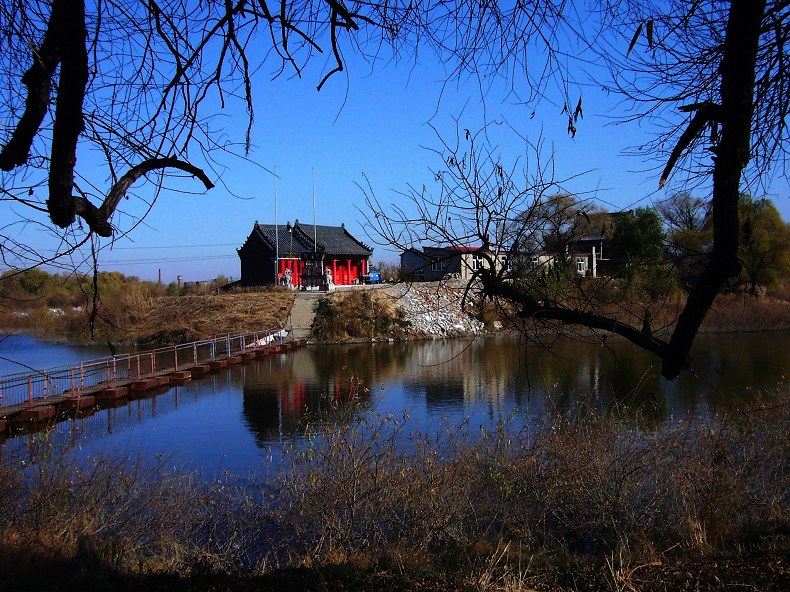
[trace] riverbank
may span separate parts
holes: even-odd
[[[170,345],[211,338],[219,335],[286,327],[295,293],[278,288],[253,292],[239,292],[224,294],[148,297],[136,292],[127,293],[108,303],[100,304],[91,329],[91,308],[57,309],[42,307],[3,311],[0,315],[0,333],[26,333],[48,341],[78,344],[102,344],[153,346]]]
[[[317,331],[314,337],[324,341],[341,341],[420,339],[437,339],[492,334],[510,334],[521,331],[538,335],[553,333],[562,334],[567,326],[560,323],[539,324],[521,321],[489,304],[481,305],[473,291],[467,293],[465,283],[457,281],[406,283],[346,291],[337,291],[326,295],[327,304],[317,311]],[[699,333],[727,333],[790,330],[790,302],[770,297],[755,298],[744,293],[719,294]],[[669,334],[682,308],[683,302],[679,296],[659,306],[653,305],[653,326],[656,332]],[[645,310],[651,303],[634,302],[628,305],[611,305],[603,312],[607,315],[633,326],[641,326]]]
[[[0,589],[68,590],[79,584],[90,589],[241,590],[458,590],[467,591],[727,590],[741,587],[769,592],[789,589],[790,572],[790,394],[783,393],[770,406],[670,423],[649,432],[612,418],[590,415],[574,422],[559,414],[539,432],[512,431],[506,421],[494,430],[470,434],[453,425],[429,434],[417,431],[407,415],[348,414],[348,420],[289,449],[282,469],[273,473],[262,470],[243,482],[226,473],[207,481],[194,474],[175,471],[166,458],[154,466],[104,456],[77,464],[57,455],[27,471],[0,465]]]
[[[209,338],[222,334],[288,326],[296,293],[280,288],[271,288],[260,291],[173,297],[145,297],[133,291],[99,307],[91,334],[89,309],[81,308],[70,309],[32,308],[0,312],[0,331],[6,333],[27,333],[49,341],[90,344],[168,345]],[[552,329],[542,325],[512,327],[503,313],[490,306],[483,307],[465,292],[465,285],[457,281],[356,287],[323,294],[312,338],[332,342],[452,338],[521,330],[539,333]],[[755,298],[742,293],[720,294],[701,327],[701,333],[790,330],[790,302],[772,297]],[[653,326],[657,332],[669,332],[681,308],[682,301],[676,298],[653,311]],[[640,325],[646,303],[611,307],[606,313],[632,325]]]

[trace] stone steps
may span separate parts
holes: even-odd
[[[305,339],[309,336],[314,317],[313,307],[316,301],[321,297],[326,296],[326,292],[297,292],[291,312],[291,322],[293,339]]]

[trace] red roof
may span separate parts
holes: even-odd
[[[460,252],[464,253],[473,252],[479,251],[481,247],[477,246],[447,246],[446,249]]]

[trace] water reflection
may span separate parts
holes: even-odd
[[[426,416],[441,414],[496,417],[514,410],[536,417],[559,414],[574,417],[591,413],[602,415],[614,413],[621,417],[636,417],[650,425],[691,414],[737,408],[753,403],[753,392],[773,389],[785,382],[786,370],[790,364],[790,352],[785,346],[787,334],[704,336],[693,353],[695,362],[693,370],[671,383],[660,376],[660,363],[653,356],[624,342],[593,344],[570,340],[557,341],[550,350],[503,339],[486,339],[465,343],[460,341],[408,345],[410,362],[402,369],[403,397],[416,406],[424,404]]]
[[[271,357],[242,368],[241,384],[243,399],[242,410],[244,423],[262,448],[304,432],[308,426],[322,426],[339,420],[348,410],[358,408],[367,404],[370,398],[369,390],[362,385],[374,379],[369,370],[358,373],[341,362],[348,362],[348,357],[338,356],[338,351],[331,348],[311,348],[298,352],[294,355],[286,354]]]
[[[517,425],[539,425],[556,417],[577,417],[592,413],[634,419],[649,427],[671,419],[753,404],[754,393],[784,384],[790,362],[786,333],[728,336],[702,336],[694,352],[695,370],[670,383],[660,377],[660,365],[654,357],[625,343],[586,344],[571,340],[555,342],[551,351],[507,339],[485,339],[311,347],[260,359],[163,392],[98,408],[54,426],[46,435],[36,434],[0,441],[0,457],[6,459],[19,455],[33,463],[41,447],[78,449],[81,455],[108,449],[132,453],[169,454],[176,450],[184,464],[193,468],[228,469],[245,472],[276,454],[285,442],[299,441],[307,425],[320,426],[349,419],[353,413],[411,413],[419,430],[443,418],[459,423],[468,420],[472,429],[508,418]]]

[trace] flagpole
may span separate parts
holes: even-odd
[[[274,280],[275,285],[279,285],[279,241],[278,218],[277,182],[276,167],[273,168],[274,181],[274,190],[275,212],[275,247],[276,249],[274,267]]]
[[[317,218],[316,213],[316,203],[315,180],[315,175],[314,168],[312,168],[312,174],[313,196],[314,223],[314,251],[318,252],[317,251],[317,229],[316,222]]]

